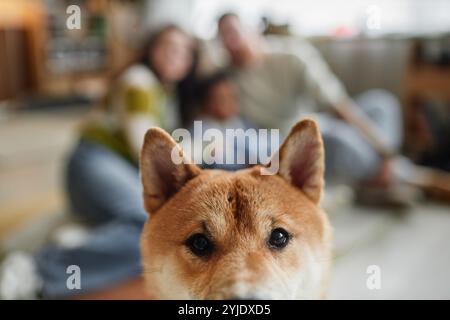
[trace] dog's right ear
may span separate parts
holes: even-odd
[[[323,142],[317,126],[314,120],[308,119],[303,119],[293,127],[278,151],[274,155],[273,161],[279,161],[279,170],[278,174],[284,178],[293,185],[302,190],[308,198],[317,204],[320,199],[323,187],[324,169],[324,153]]]
[[[146,132],[140,158],[140,168],[141,180],[143,185],[144,205],[147,212],[151,213],[157,210],[165,201],[179,190],[185,183],[199,174],[201,169],[187,160],[182,150],[169,134],[159,128],[151,128]]]

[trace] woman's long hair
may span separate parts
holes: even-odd
[[[191,120],[193,113],[193,105],[195,90],[196,73],[198,64],[198,47],[196,39],[192,39],[193,43],[192,62],[191,67],[184,78],[177,82],[176,87],[176,97],[179,108],[181,120],[183,125],[187,125]],[[148,67],[155,75],[159,80],[159,76],[155,68],[153,67],[149,58],[149,54],[158,43],[158,42],[167,32],[176,31],[184,34],[188,37],[192,37],[179,27],[173,24],[169,24],[152,34],[148,39],[141,50],[138,62]]]
[[[179,107],[180,115],[183,126],[188,123],[192,117],[196,74],[198,62],[198,47],[196,39],[193,39],[192,65],[184,78],[177,82],[176,87],[176,96]],[[176,31],[181,33],[191,38],[189,34],[175,24],[168,24],[151,34],[147,39],[135,57],[111,77],[111,83],[114,84],[121,74],[132,65],[138,63],[147,66],[160,81],[160,76],[152,64],[149,58],[149,54],[167,32]]]

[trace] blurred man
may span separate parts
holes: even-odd
[[[393,157],[399,150],[402,140],[402,128],[400,106],[396,98],[388,92],[381,90],[371,90],[353,99],[349,97],[341,83],[330,70],[318,51],[304,40],[298,39],[296,54],[282,52],[268,53],[262,38],[245,27],[234,13],[227,13],[218,20],[219,36],[229,56],[233,73],[239,92],[240,105],[243,115],[263,128],[279,128],[284,135],[301,115],[314,115],[322,132],[326,151],[327,178],[345,179],[345,182],[364,183],[365,187],[358,190],[376,190],[376,202],[385,201],[398,204],[409,200],[403,189],[394,186],[394,182],[410,179],[410,174],[414,172],[415,185],[430,184],[429,176],[424,180],[425,171],[419,173],[414,166],[403,158]]]

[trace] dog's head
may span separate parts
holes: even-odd
[[[145,279],[153,298],[174,299],[271,299],[317,298],[323,294],[330,258],[330,230],[327,218],[318,206],[323,186],[324,160],[322,139],[313,120],[304,120],[295,125],[273,159],[279,160],[279,172],[275,175],[261,175],[259,166],[234,172],[215,170],[202,170],[192,164],[175,164],[171,159],[172,150],[182,153],[173,139],[163,130],[155,128],[149,130],[146,134],[141,156],[141,174],[144,192],[144,205],[150,216],[144,227],[141,239],[141,248]]]

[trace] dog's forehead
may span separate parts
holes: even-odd
[[[246,230],[258,234],[265,233],[276,225],[282,223],[289,223],[295,218],[293,205],[297,211],[302,198],[301,193],[293,188],[281,178],[277,176],[261,176],[258,170],[250,169],[234,172],[226,172],[214,170],[204,173],[187,186],[184,192],[189,209],[183,210],[186,217],[182,220],[189,221],[196,226],[205,225],[213,233],[226,234],[230,229],[242,231]]]
[[[262,179],[256,175],[250,170],[241,170],[243,171],[231,172],[215,171],[209,172],[196,183],[192,190],[194,196],[199,198],[200,204],[211,207],[223,207],[230,208],[231,205],[235,205],[240,211],[251,208],[254,211],[267,211],[262,209],[270,207],[275,201],[271,198],[276,192],[276,186],[270,186],[270,181],[266,179]],[[268,212],[261,212],[262,215]]]

